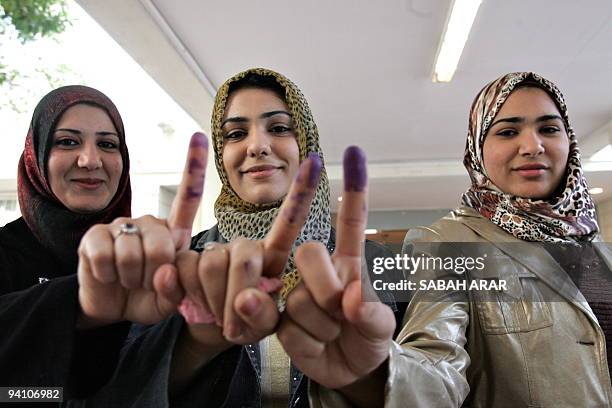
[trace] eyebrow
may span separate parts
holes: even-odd
[[[79,135],[83,133],[79,130],[70,128],[57,128],[59,129],[55,129],[54,133],[60,131],[65,131],[70,133]],[[96,132],[96,135],[103,136],[107,136],[111,135],[119,137],[118,136],[118,134],[114,132],[110,131],[99,131],[101,132]]]
[[[521,123],[525,122],[525,118],[523,117],[510,117],[506,118],[503,118],[499,119],[492,123],[490,127],[492,127],[495,125],[499,123]],[[552,114],[548,114],[550,115],[544,115],[537,118],[536,118],[535,122],[537,123],[539,122],[543,122],[557,119],[563,121],[563,119],[558,115]]]
[[[278,110],[274,111],[271,111],[262,113],[259,117],[262,119],[268,118],[278,114],[282,114],[292,118],[292,116],[289,112],[282,110]],[[247,122],[250,120],[245,117],[230,117],[222,121],[220,127],[222,127],[227,123],[242,123]]]

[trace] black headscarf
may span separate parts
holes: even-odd
[[[26,224],[42,245],[49,249],[64,264],[76,264],[78,245],[85,232],[94,224],[107,223],[120,216],[131,216],[131,191],[129,175],[129,158],[125,138],[123,123],[116,107],[106,95],[92,88],[78,85],[72,85],[59,88],[50,92],[40,101],[35,109],[25,143],[25,147],[18,166],[18,193],[20,209]],[[119,150],[122,156],[123,168],[117,191],[108,206],[99,212],[86,214],[75,213],[64,206],[51,189],[48,178],[47,167],[50,152],[53,145],[53,134],[58,122],[65,111],[76,104],[87,104],[102,108],[109,116],[120,138]]]

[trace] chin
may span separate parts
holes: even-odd
[[[524,198],[535,200],[545,200],[551,197],[551,192],[539,190],[529,190],[527,191],[522,191],[515,193],[514,194],[519,197]]]
[[[250,199],[245,200],[248,201],[252,203],[253,204],[262,205],[274,203],[280,200],[284,197],[276,198],[272,196],[265,196],[263,197],[253,197]]]
[[[262,205],[269,204],[277,202],[285,197],[288,192],[284,189],[270,188],[273,187],[278,187],[278,185],[273,186],[269,185],[256,185],[243,189],[249,193],[243,195],[239,194],[244,200],[253,204]]]
[[[77,203],[73,203],[65,204],[68,209],[73,212],[83,214],[89,214],[99,212],[103,210],[108,206],[107,202],[102,203],[98,202],[94,203],[92,202],[86,203],[81,202]]]
[[[274,203],[278,201],[283,199],[285,195],[276,194],[268,192],[260,194],[253,194],[245,200],[255,204],[261,205]]]

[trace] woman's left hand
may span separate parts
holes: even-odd
[[[375,400],[383,397],[386,374],[384,368],[395,327],[394,315],[390,308],[378,301],[363,302],[362,298],[360,277],[362,272],[362,261],[364,245],[364,231],[367,220],[367,181],[365,157],[358,148],[348,148],[344,158],[344,191],[337,222],[336,252],[330,257],[325,246],[319,243],[308,243],[299,247],[296,254],[296,264],[303,281],[287,298],[287,308],[277,332],[279,340],[295,365],[312,380],[326,387],[341,390],[352,402],[365,403],[359,396],[370,394]]]

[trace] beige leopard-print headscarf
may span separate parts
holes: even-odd
[[[215,157],[215,162],[222,184],[221,192],[215,203],[214,210],[220,233],[226,240],[230,241],[238,237],[244,237],[250,239],[261,239],[265,237],[278,213],[282,201],[260,205],[247,202],[238,196],[230,185],[224,168],[222,155],[223,147],[223,137],[220,125],[224,115],[230,84],[241,79],[250,74],[273,77],[285,90],[285,100],[292,115],[299,149],[300,162],[305,159],[310,152],[318,153],[322,162],[322,170],[319,184],[304,227],[294,244],[294,248],[307,241],[317,241],[327,244],[330,238],[331,224],[329,198],[329,184],[324,164],[323,154],[319,144],[318,131],[305,97],[293,82],[279,73],[263,68],[254,68],[239,73],[228,80],[219,88],[215,100],[212,118],[212,135]],[[279,300],[279,308],[284,310],[284,303],[289,292],[298,284],[300,279],[294,263],[294,251],[292,251],[282,277],[283,283]]]
[[[563,95],[553,83],[532,72],[518,72],[504,75],[484,87],[475,99],[471,109],[464,161],[472,182],[471,188],[462,196],[463,203],[475,209],[492,222],[517,238],[527,241],[575,243],[590,241],[597,235],[598,229],[595,206],[589,193],[582,167],[576,137],[570,123]],[[515,88],[526,79],[534,83],[548,93],[554,100],[563,118],[570,141],[569,154],[565,178],[565,187],[559,190],[558,195],[546,200],[539,200],[517,197],[503,192],[488,178],[484,164],[482,149],[487,131],[501,107]]]

